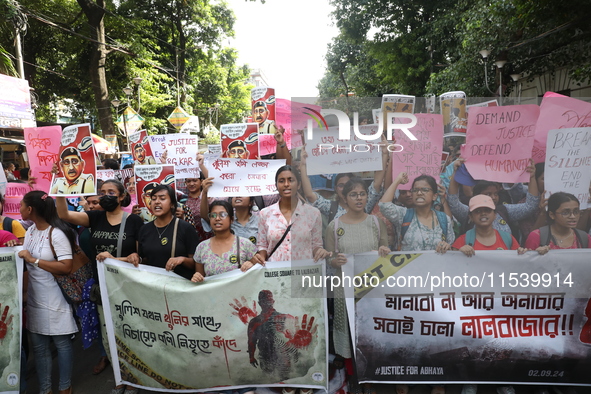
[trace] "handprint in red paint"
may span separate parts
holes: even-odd
[[[298,349],[303,349],[308,347],[312,341],[313,337],[317,331],[318,325],[314,325],[315,318],[313,316],[308,322],[308,315],[304,314],[302,318],[302,323],[300,327],[299,323],[299,319],[297,316],[295,319],[295,333],[293,333],[289,330],[285,330],[285,335],[289,340],[287,344],[292,346]]]
[[[248,303],[244,296],[242,296],[241,301],[235,298],[233,303],[228,304],[236,311],[231,313],[236,316],[238,316],[243,323],[246,324],[253,318],[257,316],[256,303],[254,300],[252,309],[248,307]]]
[[[0,319],[0,340],[4,339],[6,335],[8,330],[8,326],[12,323],[13,315],[8,316],[9,309],[9,306],[5,306],[5,308]],[[0,305],[0,310],[1,308],[1,303]]]

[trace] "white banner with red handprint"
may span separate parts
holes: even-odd
[[[462,252],[448,252],[442,255],[433,252],[399,252],[380,259],[377,253],[355,254],[352,271],[344,274],[364,280],[350,292],[355,294],[354,306],[349,309],[352,332],[355,344],[359,382],[402,383],[487,383],[569,385],[589,385],[591,362],[591,274],[588,249],[572,250],[552,250],[544,256],[532,251],[520,256],[514,250],[477,251],[474,257],[466,257]]]
[[[23,264],[22,259],[17,257],[17,251],[23,250],[21,246],[13,248],[3,248],[0,254],[0,372],[0,393],[19,393],[20,380],[21,342],[21,329],[22,323],[21,319],[22,301],[22,282]]]
[[[312,261],[269,263],[264,268],[258,265],[245,273],[238,270],[206,278],[203,283],[194,283],[162,269],[141,265],[137,269],[130,264],[108,259],[99,265],[99,275],[111,355],[118,363],[114,363],[116,381],[142,388],[171,392],[177,390],[189,392],[255,387],[297,387],[323,389],[327,387],[327,333],[325,292],[322,287],[302,287],[302,277],[316,278],[316,283],[322,283],[323,265]],[[186,373],[193,368],[195,373]]]

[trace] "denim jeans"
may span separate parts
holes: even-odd
[[[50,341],[52,338],[57,350],[58,355],[59,379],[59,390],[67,390],[71,385],[71,381],[73,362],[72,334],[51,336],[33,333],[30,334],[39,384],[39,393],[46,394],[51,391],[51,381],[52,359],[50,348]]]

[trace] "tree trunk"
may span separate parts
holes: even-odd
[[[104,44],[105,40],[104,19],[104,10],[105,4],[104,0],[97,0],[96,3],[90,0],[76,0],[85,14],[91,27],[91,38],[101,43],[91,42],[92,48],[89,70],[90,77],[97,107],[99,121],[103,134],[116,134],[115,126],[113,121],[106,78],[105,67],[108,51]]]

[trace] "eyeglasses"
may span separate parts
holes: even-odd
[[[363,198],[367,197],[367,193],[366,192],[362,192],[358,193],[356,192],[352,192],[348,194],[348,197],[352,199]]]
[[[421,193],[425,194],[429,192],[433,190],[430,188],[426,188],[426,187],[424,188],[414,188],[410,190],[412,193],[416,193],[423,192]]]
[[[209,213],[208,215],[210,219],[217,219],[218,217],[218,216],[222,219],[224,219],[228,217],[230,215],[226,212],[222,212],[218,213]]]
[[[574,209],[576,210],[565,210],[561,212],[557,212],[555,213],[559,214],[564,217],[568,217],[572,215],[575,216],[579,216],[581,213],[582,212],[578,209]]]

